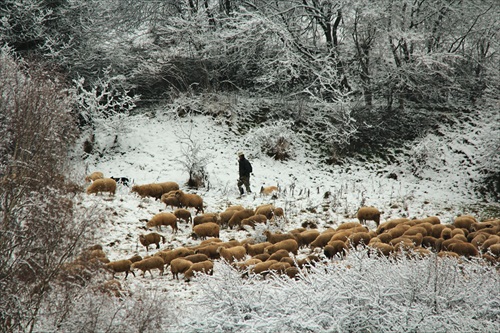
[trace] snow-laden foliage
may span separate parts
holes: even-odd
[[[275,122],[268,122],[263,124],[259,127],[253,128],[246,134],[245,144],[250,148],[252,153],[257,156],[263,153],[277,160],[286,160],[294,157],[295,154],[301,145],[300,135],[297,135],[292,129],[293,122],[289,121],[279,120]]]
[[[48,300],[44,303],[40,312],[41,322],[35,327],[35,332],[47,332],[56,330],[60,332],[114,332],[118,333],[125,332],[162,332],[175,325],[177,312],[175,299],[165,293],[138,289],[134,294],[130,295],[119,287],[115,289],[109,289],[101,282],[85,288],[73,288],[71,294],[67,296],[66,287],[62,286],[55,287]]]
[[[192,310],[183,319],[188,331],[193,332],[210,331],[215,332],[375,332],[497,332],[500,328],[500,277],[496,269],[480,261],[469,262],[448,258],[440,258],[435,255],[420,257],[410,253],[393,258],[380,257],[375,254],[368,255],[363,249],[349,252],[344,260],[322,263],[302,272],[297,279],[270,274],[265,278],[250,274],[248,278],[243,278],[242,273],[225,264],[218,267],[213,276],[198,275],[196,280],[201,290],[191,304]]]

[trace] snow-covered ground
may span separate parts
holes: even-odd
[[[127,177],[135,184],[175,181],[186,191],[200,194],[204,198],[205,212],[220,212],[230,205],[238,204],[252,208],[267,202],[285,209],[286,222],[278,225],[284,232],[299,227],[304,221],[314,222],[320,230],[349,221],[356,221],[356,211],[362,205],[374,205],[384,212],[380,221],[398,217],[422,217],[437,215],[445,223],[450,223],[455,216],[466,213],[475,213],[468,210],[477,200],[466,187],[458,188],[456,179],[460,175],[432,173],[418,179],[399,166],[354,162],[340,166],[324,166],[307,145],[296,147],[297,153],[293,160],[282,162],[274,160],[247,143],[253,141],[246,135],[233,132],[227,125],[210,117],[198,115],[180,118],[162,112],[160,107],[155,112],[119,119],[120,131],[115,139],[116,125],[101,123],[96,127],[95,153],[83,159],[77,171],[82,177],[94,171],[102,171],[106,176]],[[96,208],[103,211],[106,221],[100,231],[99,242],[110,260],[126,259],[137,253],[143,256],[157,252],[153,245],[148,252],[138,241],[139,234],[148,232],[144,222],[159,212],[171,210],[154,198],[141,198],[130,191],[130,187],[120,185],[115,196],[82,194],[80,204],[88,210]],[[177,301],[172,303],[170,307],[183,307],[208,285],[174,280],[169,272],[160,277],[155,270],[152,276],[123,278],[122,274],[117,275],[126,291],[132,293],[141,293],[145,290],[153,293],[164,292]],[[196,159],[205,161],[209,187],[191,191],[185,185],[189,175],[185,167],[188,148],[197,148]],[[252,194],[240,197],[236,185],[238,174],[237,154],[240,150],[245,152],[254,169],[254,175],[251,179]],[[178,234],[173,234],[171,229],[164,227],[160,233],[168,240],[161,248],[173,248],[183,245],[196,245],[200,241],[190,238],[191,226],[180,222]],[[240,231],[223,229],[220,238],[225,241],[233,238],[240,240],[250,237],[263,237],[254,231]],[[275,199],[259,195],[260,186],[278,185],[281,191]],[[227,278],[236,278],[216,261],[214,271],[220,269]],[[309,250],[301,250],[298,256],[305,256]],[[368,226],[373,229],[376,225],[369,220]],[[179,308],[173,313],[181,313],[183,309]],[[220,279],[220,273],[214,277]]]

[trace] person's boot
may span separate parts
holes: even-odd
[[[240,195],[243,195],[244,193],[244,192],[243,188],[239,188]]]

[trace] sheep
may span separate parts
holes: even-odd
[[[380,234],[397,226],[398,225],[406,222],[410,220],[407,218],[398,218],[400,219],[395,219],[387,221],[379,225],[377,229],[377,233]]]
[[[268,260],[270,261],[265,261],[261,263],[259,263],[249,269],[249,272],[255,274],[262,274],[268,270],[270,266],[279,262],[276,260]]]
[[[177,191],[171,191],[161,195],[160,201],[166,205],[166,207],[170,207],[169,206],[173,209],[174,207],[181,208],[183,208],[180,206],[182,206],[179,200],[175,195],[175,192]]]
[[[196,213],[194,214],[198,214],[199,212],[204,213],[203,202],[203,200],[199,195],[195,194],[186,193],[181,190],[177,190],[175,193],[175,197],[177,197],[182,207],[191,207],[196,209]]]
[[[100,192],[109,192],[111,196],[112,195],[115,195],[116,189],[116,182],[112,179],[108,178],[105,178],[101,179],[97,179],[94,181],[92,183],[87,189],[87,194],[93,194],[91,193],[97,194]]]
[[[258,215],[254,215],[248,218],[243,219],[240,223],[240,229],[243,230],[245,226],[249,226],[253,228],[255,228],[255,225],[258,223],[264,224],[267,222],[267,218],[266,216],[261,214],[256,214]]]
[[[148,258],[147,258],[137,262],[133,263],[132,264],[131,268],[134,269],[138,269],[142,271],[144,271],[143,272],[142,276],[145,277],[146,272],[149,271],[152,277],[153,275],[151,271],[152,269],[156,269],[160,270],[160,275],[163,275],[165,262],[163,260],[160,256],[153,256]]]
[[[292,279],[297,277],[298,276],[300,271],[299,268],[295,267],[288,267],[287,269],[286,267],[285,273],[288,277]]]
[[[273,211],[273,213],[274,217],[272,218],[279,217],[284,217],[284,212],[283,208],[279,207],[276,207]]]
[[[308,246],[320,235],[319,231],[315,229],[309,229],[311,230],[306,230],[302,232],[295,235],[295,237],[298,243],[299,247]]]
[[[363,227],[363,225],[361,223],[357,222],[346,222],[339,225],[336,230],[337,231],[343,230],[350,229],[357,227]]]
[[[473,217],[468,215],[462,215],[464,216],[460,216],[456,217],[453,223],[453,225],[457,228],[461,228],[469,230],[467,231],[472,231],[471,228],[473,226],[476,224],[477,224],[477,220]]]
[[[263,242],[253,245],[249,244],[245,244],[244,246],[247,252],[250,256],[255,256],[255,255],[264,253],[264,249],[268,246],[273,244],[269,242]]]
[[[185,273],[193,264],[194,263],[184,258],[176,258],[172,260],[170,264],[171,272],[173,276],[173,278],[178,280],[178,274],[180,273],[185,274]]]
[[[131,272],[134,276],[135,278],[135,274],[131,268],[131,267],[133,263],[129,260],[124,259],[126,260],[119,260],[110,262],[106,264],[106,267],[113,272],[113,279],[115,275],[115,273],[118,273],[125,272],[125,280],[128,276],[128,273]]]
[[[207,256],[208,258],[213,259],[218,259],[220,258],[220,254],[217,251],[217,250],[221,245],[217,243],[215,243],[213,244],[207,245],[203,247],[201,247],[195,250],[195,254],[203,254]]]
[[[163,191],[163,187],[159,184],[151,183],[153,184],[133,185],[131,191],[133,193],[137,193],[140,197],[144,198],[145,197],[152,197],[156,199],[161,199],[162,196],[164,192]]]
[[[218,224],[213,222],[208,222],[193,227],[193,232],[190,236],[194,239],[200,238],[201,239],[205,239],[208,237],[219,237],[220,229]]]
[[[259,259],[251,258],[243,262],[240,262],[236,263],[235,267],[239,270],[242,271],[249,269],[249,268],[254,266],[257,264],[263,262]]]
[[[223,227],[229,226],[228,225],[228,223],[229,221],[237,211],[238,210],[227,210],[225,211],[220,213],[219,216],[218,224],[219,224]]]
[[[263,194],[264,196],[271,195],[275,194],[275,192],[279,192],[279,188],[276,186],[265,186],[267,187],[261,186],[260,193],[261,197]]]
[[[274,216],[274,212],[275,208],[273,204],[264,204],[266,205],[261,205],[256,208],[255,210],[255,214],[261,214],[266,216],[268,220],[269,219],[270,219]]]
[[[448,247],[449,251],[456,253],[461,256],[469,257],[474,256],[478,256],[479,253],[477,249],[470,243],[465,242],[461,241],[463,242],[459,242],[451,243]]]
[[[184,247],[180,247],[173,250],[161,251],[155,253],[155,256],[158,256],[162,258],[166,267],[168,267],[173,259],[195,254],[195,251],[192,250]]]
[[[176,209],[173,213],[179,220],[181,219],[185,221],[186,223],[190,223],[192,222],[192,218],[191,213],[189,210],[180,208],[178,209]]]
[[[212,222],[217,223],[219,219],[218,214],[216,213],[204,213],[204,214],[196,216],[193,219],[193,224],[194,226],[209,222]]]
[[[377,208],[373,207],[362,207],[358,210],[357,215],[357,217],[360,223],[365,224],[367,223],[364,223],[368,220],[372,220],[376,223],[377,227],[380,225],[380,217],[381,213],[380,212]]]
[[[310,243],[310,249],[319,248],[317,247],[322,248],[328,244],[328,243],[334,235],[336,231],[332,229],[328,229],[328,231],[325,231],[316,237],[314,241]]]
[[[444,240],[452,238],[452,229],[450,228],[444,228],[441,233],[440,238],[444,239]]]
[[[273,263],[273,264],[269,266],[268,271],[270,271],[263,274],[265,275],[271,271],[275,272],[276,274],[281,275],[285,273],[286,269],[290,268],[292,266],[287,262],[276,262],[278,263]]]
[[[179,187],[178,183],[171,181],[167,181],[169,182],[166,182],[156,183],[161,186],[163,191],[162,195],[166,193],[167,193],[179,190],[180,187]],[[161,196],[160,197],[161,199]]]
[[[447,228],[447,226],[443,224],[436,224],[432,226],[432,232],[431,236],[435,237],[436,238],[440,238],[441,236],[442,231],[446,228]]]
[[[255,215],[255,211],[252,209],[244,209],[239,211],[238,211],[232,216],[228,222],[228,226],[231,228],[238,226],[238,228],[241,224],[241,221],[244,219],[252,216]]]
[[[424,236],[428,236],[427,229],[418,225],[411,227],[402,234],[405,235],[417,235],[415,234],[420,233]]]
[[[97,171],[92,173],[91,174],[86,176],[85,179],[86,182],[92,182],[98,179],[102,179],[104,178],[104,174],[101,172]]]
[[[213,262],[209,260],[201,262],[195,263],[194,262],[191,266],[184,274],[184,278],[186,282],[189,282],[192,277],[193,277],[195,272],[202,272],[206,274],[212,275],[213,273]]]
[[[392,238],[392,236],[388,233],[382,233],[377,236],[380,240],[383,244],[384,243],[388,244]]]
[[[499,258],[500,256],[500,243],[496,243],[491,245],[487,248],[487,249],[489,253],[490,253],[497,258]]]
[[[346,243],[347,246],[355,248],[359,245],[367,245],[369,242],[371,238],[368,232],[355,232],[348,236]]]
[[[395,252],[395,248],[392,245],[380,242],[374,242],[376,243],[371,243],[367,246],[370,248],[374,250],[378,253],[380,253],[384,255],[384,256],[388,256]]]
[[[440,217],[434,216],[431,216],[421,219],[422,222],[427,222],[432,224],[433,225],[440,224],[441,222],[439,218]]]
[[[281,241],[269,246],[265,248],[264,252],[267,253],[271,254],[281,249],[284,249],[296,255],[298,250],[298,244],[296,240],[294,239],[288,239]]]
[[[267,261],[272,260],[280,261],[284,258],[286,257],[290,257],[289,252],[285,249],[280,249],[275,252],[271,254],[267,260]]]
[[[327,244],[323,249],[323,252],[325,256],[329,259],[330,259],[339,254],[343,257],[347,252],[347,246],[343,241],[337,240]]]
[[[184,257],[184,259],[188,260],[193,263],[195,263],[205,261],[210,259],[207,255],[200,253],[195,254],[189,255]]]
[[[143,259],[141,256],[136,254],[137,255],[134,255],[127,260],[129,260],[133,263],[139,261]]]
[[[165,241],[165,237],[157,233],[150,233],[145,235],[143,234],[139,235],[139,240],[142,245],[146,247],[147,252],[148,252],[148,248],[150,244],[155,244],[158,250],[160,247],[160,239],[164,245]]]
[[[162,212],[155,215],[147,222],[146,227],[149,228],[155,227],[160,230],[163,225],[167,226],[171,226],[174,233],[177,233],[178,229],[177,221],[177,217],[174,215],[175,214]]]
[[[495,244],[496,244],[500,243],[500,236],[496,235],[490,235],[487,240],[484,241],[482,245],[481,250],[482,252],[486,252],[489,248]]]
[[[252,256],[254,259],[258,259],[264,262],[265,261],[266,261],[270,258],[270,254],[268,253],[261,253],[263,254],[259,254]]]
[[[397,238],[402,236],[405,232],[411,228],[411,226],[403,224],[401,224],[393,228],[386,232],[393,238]]]
[[[292,234],[288,233],[283,234],[281,233],[273,233],[268,230],[265,230],[263,233],[264,236],[266,236],[266,240],[271,243],[274,244],[287,239],[291,239],[295,240],[295,238]]]
[[[227,207],[225,211],[238,211],[246,209],[243,206],[239,205],[234,205]]]
[[[220,255],[220,257],[224,259],[228,262],[239,261],[243,259],[246,255],[246,250],[244,246],[238,246],[227,248],[220,246],[217,250],[217,251]]]

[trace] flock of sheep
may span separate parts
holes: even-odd
[[[149,245],[156,245],[157,253],[143,258],[138,256],[110,262],[106,257],[100,246],[91,247],[86,255],[95,259],[113,274],[124,273],[126,279],[131,272],[135,277],[134,269],[142,271],[143,275],[156,269],[162,274],[169,268],[174,279],[178,279],[181,273],[185,281],[190,281],[196,273],[213,274],[214,261],[223,259],[241,271],[243,276],[250,274],[260,274],[264,276],[272,271],[295,278],[300,271],[306,272],[308,266],[320,261],[326,261],[342,257],[352,248],[362,246],[375,255],[392,256],[403,251],[415,255],[428,255],[435,252],[440,257],[482,257],[495,266],[500,262],[500,218],[480,222],[471,216],[458,216],[452,224],[442,224],[439,218],[435,216],[418,219],[399,218],[380,223],[380,211],[374,207],[361,207],[357,213],[358,222],[344,222],[336,228],[328,228],[321,231],[305,223],[299,228],[285,232],[264,231],[265,242],[257,242],[252,238],[224,241],[219,238],[221,229],[227,228],[243,230],[284,218],[284,210],[269,203],[252,209],[241,206],[230,206],[220,213],[205,213],[203,199],[198,195],[183,192],[175,181],[132,186],[131,191],[142,197],[153,197],[172,208],[173,212],[160,212],[147,221],[146,227],[161,231],[163,226],[169,227],[177,234],[179,222],[192,226],[192,239],[200,239],[199,245],[162,249],[160,244],[165,243],[165,237],[156,232],[139,235],[139,240],[149,253]],[[103,173],[94,173],[85,179],[91,183],[87,189],[88,194],[104,192],[115,193],[117,180],[103,177]],[[277,191],[275,187],[261,188],[261,195],[268,195]],[[378,227],[374,230],[369,230],[365,221],[374,221]]]

